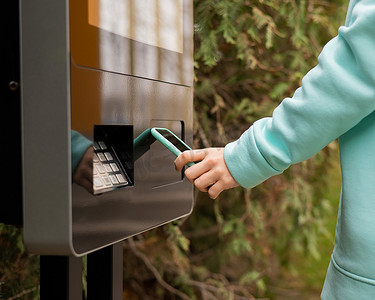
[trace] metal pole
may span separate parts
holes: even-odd
[[[121,241],[115,244],[96,251],[87,255],[87,300],[121,300],[123,291],[123,245]]]
[[[70,256],[40,256],[40,300],[48,300],[52,299],[57,300],[82,300],[82,259]]]

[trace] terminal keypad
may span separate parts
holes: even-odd
[[[102,193],[117,188],[129,185],[129,183],[125,174],[120,165],[120,162],[116,159],[116,155],[108,145],[103,141],[94,142],[94,148],[93,171],[93,176],[94,194]]]

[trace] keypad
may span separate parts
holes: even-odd
[[[111,151],[111,147],[103,141],[94,142],[93,178],[94,190],[95,194],[101,193],[115,189],[121,187],[129,185],[127,178],[119,163],[115,158],[115,154]]]

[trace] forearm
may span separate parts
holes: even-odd
[[[226,163],[232,175],[243,187],[252,187],[272,176],[281,173],[292,164],[305,160],[314,155],[329,143],[357,124],[365,117],[375,110],[375,27],[373,23],[375,19],[375,6],[374,1],[361,1],[353,10],[350,24],[340,28],[339,35],[328,43],[324,48],[319,58],[319,64],[304,77],[301,88],[296,91],[292,98],[287,98],[275,109],[272,118],[264,118],[254,123],[249,130],[244,133],[239,140],[226,146],[224,154]]]

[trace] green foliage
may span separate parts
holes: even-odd
[[[37,256],[30,255],[25,251],[22,239],[22,230],[10,225],[0,224],[0,299],[6,299],[35,300],[39,298],[39,277],[39,257]]]
[[[197,190],[194,212],[187,218],[164,226],[127,240],[124,244],[124,297],[131,300],[146,299],[253,299],[257,297],[277,298],[278,286],[288,287],[300,275],[304,275],[306,279],[299,280],[297,289],[312,291],[306,287],[318,279],[318,290],[322,283],[322,277],[314,278],[312,274],[322,274],[316,267],[325,269],[329,252],[332,246],[332,233],[335,213],[332,207],[335,203],[326,196],[333,190],[328,184],[333,178],[327,176],[337,167],[337,145],[333,143],[313,158],[292,167],[285,172],[250,190],[239,188],[224,192],[215,202]],[[194,2],[195,24],[195,85],[194,148],[222,146],[235,139],[257,119],[270,115],[283,98],[291,96],[301,83],[302,76],[317,63],[317,57],[324,44],[336,34],[339,25],[343,23],[347,3],[342,0],[317,1],[313,0],[200,0]],[[35,289],[18,299],[33,299],[37,294],[37,284],[34,271],[36,257],[28,257],[22,246],[19,229],[1,226],[1,232],[0,300],[27,291],[30,287]],[[296,299],[306,299],[298,294]],[[320,247],[323,238],[325,248]],[[289,299],[293,299],[291,295],[283,295]]]
[[[192,299],[250,299],[254,296],[274,298],[278,292],[277,286],[287,286],[300,270],[306,270],[300,265],[302,257],[315,263],[309,264],[307,260],[304,265],[322,266],[321,260],[330,256],[319,246],[322,238],[332,241],[332,228],[327,230],[326,216],[332,216],[332,202],[325,197],[328,182],[325,178],[337,160],[337,146],[333,143],[312,159],[292,167],[283,174],[270,179],[256,188],[249,190],[239,188],[224,192],[215,202],[197,190],[195,209],[190,217],[173,225],[179,227],[181,231],[170,225],[147,234],[136,242],[139,248],[163,276],[164,282],[158,280],[157,285],[164,286],[163,299],[184,298],[175,293],[170,287],[178,288]],[[194,0],[195,22],[195,107],[194,148],[222,146],[235,139],[257,119],[271,115],[273,110],[285,97],[289,97],[300,86],[302,77],[317,64],[317,58],[324,44],[336,34],[339,26],[343,23],[347,3],[340,0],[327,1],[291,0],[286,1],[268,0],[251,1],[245,0]],[[128,279],[141,285],[143,290],[149,290],[138,274],[131,274]],[[305,290],[308,283],[299,280],[300,289]],[[133,255],[131,250],[125,252],[129,262]],[[151,240],[155,243],[152,247],[146,246]],[[323,278],[319,276],[319,284],[321,288]],[[323,275],[327,266],[323,265]],[[330,251],[332,243],[327,246]]]

